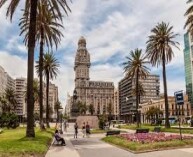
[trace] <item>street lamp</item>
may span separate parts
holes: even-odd
[[[63,133],[62,130],[62,114],[63,108],[61,108],[63,107],[59,108],[60,116],[60,133],[62,134]]]

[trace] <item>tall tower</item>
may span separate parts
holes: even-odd
[[[75,88],[77,92],[78,100],[82,102],[86,102],[86,87],[88,86],[89,78],[90,80],[89,76],[90,60],[90,55],[88,51],[87,50],[86,45],[86,41],[84,37],[80,37],[79,41],[78,42],[78,48],[76,53],[75,62],[74,70],[75,72]]]
[[[185,73],[186,89],[186,93],[188,96],[188,98],[193,108],[193,35],[189,34],[191,33],[186,33],[184,36],[184,59]]]

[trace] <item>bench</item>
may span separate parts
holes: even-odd
[[[149,129],[145,129],[139,128],[137,130],[136,128],[136,133],[148,133],[149,131]]]
[[[59,141],[54,137],[52,144],[53,145],[61,145],[61,141]]]
[[[106,136],[111,135],[119,135],[120,134],[120,130],[111,130],[106,132]]]
[[[161,132],[161,127],[154,127],[154,130],[152,131],[159,133],[157,132]]]

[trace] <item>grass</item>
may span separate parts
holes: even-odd
[[[165,126],[160,126],[161,128],[161,132],[166,132],[175,133],[179,133],[179,129],[177,128],[171,128],[173,127],[166,129],[168,128],[163,127]],[[136,125],[119,125],[118,128],[125,129],[136,130],[137,129]],[[139,128],[149,128],[150,131],[153,131],[156,126],[152,126],[148,124],[144,124]],[[181,131],[182,129],[182,133],[187,134],[193,134],[193,129],[183,129],[182,127]]]
[[[45,154],[51,141],[53,134],[53,130],[50,129],[46,131],[41,131],[38,129],[34,130],[36,131],[36,137],[34,138],[26,138],[25,136],[26,128],[16,128],[18,129],[14,129],[4,130],[2,134],[0,134],[0,157],[6,157],[10,156],[15,157],[27,157],[33,155],[36,157],[43,157]]]
[[[107,136],[109,137],[104,137],[102,140],[108,143],[113,144],[128,150],[133,152],[136,153],[148,152],[149,151],[162,150],[170,148],[177,148],[188,147],[192,147],[193,145],[193,140],[182,140],[184,141],[176,140],[163,142],[151,143],[147,144],[149,143],[144,144],[135,142],[131,142],[118,136]]]

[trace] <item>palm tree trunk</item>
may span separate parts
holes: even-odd
[[[34,109],[33,92],[33,87],[34,69],[34,53],[35,43],[36,25],[36,20],[37,8],[37,4],[38,0],[31,0],[30,3],[31,4],[30,9],[30,19],[29,32],[28,49],[28,63],[27,80],[27,123],[26,136],[29,137],[35,137],[34,124]]]
[[[47,70],[46,74],[47,76],[46,77],[47,81],[46,86],[47,84],[46,91],[46,122],[47,128],[50,128],[49,123],[49,73]]]
[[[138,86],[139,72],[138,68],[137,70],[136,79],[136,116],[137,126],[138,129],[139,125],[139,116],[138,112],[139,102],[139,97],[138,99],[139,95],[138,92],[139,94]]]
[[[167,88],[167,82],[166,75],[165,60],[165,51],[163,50],[164,51],[163,54],[162,62],[163,70],[163,78],[164,92],[165,106],[165,128],[170,128],[169,117],[168,101]]]
[[[39,94],[39,98],[40,112],[40,128],[41,130],[45,130],[44,124],[43,121],[43,51],[44,41],[43,43],[44,39],[44,32],[42,26],[41,27],[41,34],[40,49],[39,64],[39,76],[40,84],[39,88],[40,88]]]

